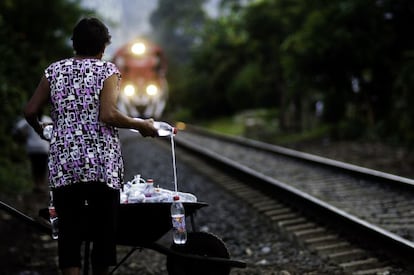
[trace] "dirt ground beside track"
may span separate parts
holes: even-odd
[[[0,269],[2,274],[35,275],[41,275],[58,274],[56,267],[57,256],[55,254],[55,250],[56,242],[44,240],[50,237],[34,231],[20,221],[0,210]],[[369,168],[410,178],[414,178],[414,154],[402,148],[395,148],[378,143],[362,143],[340,142],[334,143],[324,142],[317,143],[299,144],[290,147],[294,149],[362,166]],[[38,209],[47,205],[43,205],[47,200],[47,193],[43,194],[34,194],[30,193],[14,198],[0,198],[1,199],[31,216],[36,217],[38,213],[34,213]],[[51,247],[49,249],[39,249],[39,245]],[[24,267],[30,266],[30,271]],[[37,265],[39,268],[34,271],[33,270]],[[43,250],[43,254],[38,252]]]

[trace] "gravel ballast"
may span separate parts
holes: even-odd
[[[299,247],[279,234],[272,224],[241,200],[233,196],[214,183],[215,175],[204,175],[189,165],[182,152],[177,150],[176,154],[177,158],[178,186],[180,191],[193,193],[197,196],[199,201],[205,202],[210,205],[199,210],[195,218],[198,230],[210,232],[221,238],[228,248],[232,259],[247,261],[248,267],[244,269],[233,268],[230,274],[247,274],[251,275],[260,274],[343,274],[340,269],[329,264],[307,250]],[[57,274],[56,242],[52,241],[49,236],[40,234],[3,212],[0,212],[0,270],[5,274],[33,275],[42,274]],[[148,138],[144,139],[130,132],[121,132],[128,137],[123,142],[124,159],[126,167],[125,180],[131,180],[135,174],[140,174],[145,178],[153,178],[157,186],[173,190],[173,175],[171,149],[167,139],[165,143],[159,140]],[[136,252],[123,264],[115,274],[140,274],[145,275],[167,274],[166,267],[166,256],[151,250],[145,249]],[[20,209],[31,215],[36,215],[37,209],[47,206],[47,195],[43,194],[39,195],[28,194],[13,202]],[[168,232],[159,242],[169,247],[173,238]],[[119,259],[131,248],[119,246]],[[151,226],[149,221],[142,221],[143,226]],[[132,220],[140,217],[131,217]]]

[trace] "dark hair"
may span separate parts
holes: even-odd
[[[84,18],[74,27],[72,36],[73,46],[76,54],[83,56],[94,56],[104,51],[105,47],[110,43],[111,36],[109,34],[108,28],[99,20],[95,18]]]

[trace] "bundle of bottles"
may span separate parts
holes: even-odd
[[[181,202],[197,202],[197,197],[190,193],[181,192],[165,189],[158,186],[154,186],[154,179],[149,179],[145,180],[139,174],[134,176],[132,180],[125,183],[120,193],[120,198],[121,204],[140,203],[167,202],[174,202],[174,196],[179,196]]]
[[[187,240],[187,235],[185,217],[185,210],[182,202],[197,202],[197,197],[190,193],[179,192],[161,188],[158,186],[154,188],[154,180],[150,179],[144,180],[139,174],[134,176],[133,180],[126,183],[120,193],[120,198],[121,204],[144,203],[149,203],[160,202],[171,203],[171,211],[173,240],[175,244],[185,244]]]

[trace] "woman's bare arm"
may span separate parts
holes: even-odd
[[[34,93],[25,107],[24,111],[24,115],[27,121],[40,136],[43,136],[42,131],[43,131],[43,127],[38,118],[41,113],[43,108],[47,105],[50,97],[50,88],[49,83],[45,76],[43,76],[40,81]]]
[[[157,136],[157,130],[154,128],[152,119],[140,120],[135,119],[124,114],[119,111],[117,107],[117,100],[119,95],[118,82],[119,81],[118,76],[114,74],[105,80],[103,89],[100,96],[100,104],[99,117],[100,121],[112,126],[120,128],[128,128],[137,130],[144,136]]]

